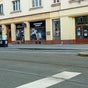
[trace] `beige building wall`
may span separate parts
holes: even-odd
[[[6,29],[6,25],[2,25],[2,35],[6,35],[7,31]]]
[[[61,40],[74,40],[75,38],[75,18],[71,17],[61,17],[60,21],[61,23]]]
[[[12,41],[16,41],[16,25],[13,23],[11,23],[11,31],[12,37],[11,35]]]
[[[62,10],[58,12],[59,11],[55,12],[47,13],[43,14],[39,14],[30,16],[27,16],[16,18],[13,19],[15,20],[11,19],[2,20],[1,19],[0,24],[8,24],[8,23],[12,25],[11,27],[11,31],[13,35],[12,36],[12,41],[16,41],[16,37],[15,32],[16,32],[15,23],[21,23],[25,22],[27,24],[27,28],[26,26],[24,33],[25,33],[25,40],[30,40],[30,22],[37,21],[45,20],[46,22],[46,40],[50,40],[54,39],[51,37],[53,37],[52,34],[52,19],[56,19],[60,18],[61,32],[61,40],[75,40],[75,35],[76,37],[75,32],[75,18],[76,16],[80,16],[87,15],[88,13],[87,9],[88,9],[87,5],[86,7],[75,8],[73,9]],[[14,23],[14,24],[11,23],[15,22]],[[5,26],[2,27],[5,28]]]
[[[0,3],[1,4],[3,4],[4,8],[4,14],[0,15],[0,19],[4,19],[16,17],[26,16],[31,15],[43,13],[54,11],[56,11],[60,9],[60,5],[59,4],[57,5],[53,3],[53,0],[49,1],[51,0],[43,0],[45,1],[42,0],[42,5],[40,7],[34,8],[32,6],[32,0],[20,0],[20,9],[21,7],[20,11],[15,11],[14,13],[13,8],[13,4],[11,3],[15,0],[11,0],[5,1],[7,0],[1,0]]]
[[[46,19],[46,40],[52,40],[52,19]]]
[[[79,7],[70,9],[62,10],[60,11],[60,15],[61,17],[66,16],[70,16],[75,17],[79,16],[88,15],[88,9],[87,11],[88,7],[88,6],[82,6],[84,7]]]
[[[88,0],[84,0],[79,3],[80,2],[69,2],[69,0],[60,0],[60,3],[56,4],[53,3],[53,0],[51,2],[48,0],[44,0],[44,2],[40,8],[32,8],[31,0],[27,1],[29,0],[20,0],[21,2],[21,11],[20,11],[16,13],[13,12],[12,7],[12,1],[14,0],[8,0],[8,2],[5,1],[7,0],[4,0],[0,2],[1,4],[2,2],[5,6],[4,9],[5,7],[4,13],[6,14],[0,15],[0,25],[2,25],[2,30],[3,28],[2,34],[5,34],[6,32],[6,26],[7,24],[11,24],[12,41],[16,41],[16,24],[19,23],[26,23],[26,27],[24,28],[24,32],[25,36],[24,36],[26,41],[30,40],[30,22],[45,20],[46,24],[46,38],[47,42],[49,40],[53,40],[53,36],[51,35],[53,35],[52,30],[53,27],[52,22],[53,19],[60,19],[60,26],[61,40],[74,40],[76,39],[75,22],[75,17],[79,16],[83,16],[88,15]],[[27,2],[29,3],[26,3]]]
[[[76,36],[75,28],[76,30],[75,25],[75,17],[80,16],[88,15],[88,9],[87,11],[88,7],[88,6],[84,6],[86,7],[82,7],[70,9],[60,11],[60,16],[61,30],[61,40],[69,40],[73,39],[74,40]]]
[[[79,7],[86,6],[88,5],[88,0],[61,0],[61,9],[67,9]]]

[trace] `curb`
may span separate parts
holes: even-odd
[[[19,48],[17,49],[26,50],[82,50],[80,49],[74,49],[70,48],[72,49],[68,48]]]
[[[79,52],[78,55],[81,56],[88,56],[88,52]]]

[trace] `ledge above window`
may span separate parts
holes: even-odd
[[[34,10],[44,8],[41,6],[39,7],[33,7],[28,10]]]
[[[80,4],[81,1],[85,1],[83,0],[69,0],[69,3],[79,2]]]
[[[59,1],[58,3],[54,3],[50,6],[53,7],[60,6],[61,4]]]
[[[12,14],[22,12],[21,10],[17,11],[13,11],[9,14]]]

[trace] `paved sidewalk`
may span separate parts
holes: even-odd
[[[84,50],[85,52],[80,52],[77,54],[81,56],[88,56],[88,53],[87,50],[88,50],[88,44],[9,44],[8,47],[5,47],[10,49],[27,49],[28,50],[29,49],[29,50],[77,50],[77,49],[81,51],[81,50]],[[85,50],[86,50],[86,51]]]
[[[8,48],[14,48],[27,49],[55,49],[53,50],[58,49],[64,49],[62,50],[67,49],[83,49],[88,50],[88,44],[10,44],[9,43]]]

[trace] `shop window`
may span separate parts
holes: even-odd
[[[84,26],[83,29],[83,36],[84,38],[88,38],[88,26]]]
[[[77,39],[88,38],[88,16],[79,16],[81,17],[76,17],[76,37]]]
[[[39,21],[37,22],[31,22],[30,25],[31,30],[30,31],[30,39],[33,40],[46,40],[46,32],[45,25],[45,21]]]
[[[76,17],[76,24],[88,24],[88,16],[79,16],[81,17]]]
[[[76,31],[76,36],[78,39],[82,39],[83,35],[82,37],[82,27],[81,26],[77,26]]]
[[[60,20],[56,19],[57,20],[53,20],[53,39],[55,40],[59,40],[60,38]]]
[[[77,39],[88,38],[88,26],[86,25],[79,25],[81,26],[77,26],[76,31],[76,35]]]
[[[20,40],[20,41],[24,42],[24,27],[23,29],[22,24],[17,24],[16,27],[16,40]]]

